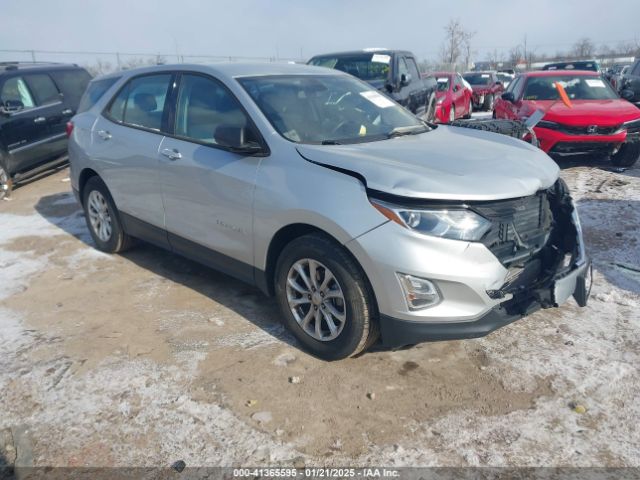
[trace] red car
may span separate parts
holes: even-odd
[[[473,92],[472,100],[473,102],[473,108],[477,110],[493,111],[494,107],[494,103],[499,97],[504,90],[504,86],[497,76],[497,72],[492,71],[465,72],[464,79],[472,86]]]
[[[460,74],[453,72],[437,72],[433,74],[437,82],[436,99],[436,108],[435,117],[437,122],[444,123],[449,123],[459,118],[470,118],[473,110],[471,99],[472,93],[464,84]]]
[[[581,154],[610,155],[613,163],[620,166],[629,166],[634,164],[640,155],[640,109],[620,97],[597,72],[583,71],[536,71],[523,74],[516,78],[495,105],[494,117],[519,120],[527,117],[540,108],[547,113],[534,129],[541,148],[552,156],[563,156]],[[556,83],[563,87],[571,107],[567,106],[561,99]]]

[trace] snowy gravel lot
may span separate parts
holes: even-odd
[[[425,344],[399,351],[374,351],[342,362],[324,363],[303,353],[279,323],[274,301],[230,278],[145,244],[118,257],[94,251],[81,211],[69,191],[67,169],[16,189],[11,200],[0,205],[0,462],[44,466],[167,466],[180,459],[190,466],[279,465],[598,466],[640,466],[640,245],[640,168],[611,172],[605,159],[563,164],[563,174],[578,202],[589,253],[594,261],[594,286],[589,307],[580,310],[571,299],[562,309],[541,311],[479,340]]]

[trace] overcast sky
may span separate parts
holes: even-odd
[[[367,47],[409,48],[421,59],[435,59],[443,39],[443,26],[452,18],[458,18],[468,29],[476,32],[473,42],[476,60],[482,60],[495,48],[506,53],[508,49],[522,42],[526,33],[529,46],[539,53],[566,50],[580,37],[589,36],[596,45],[607,44],[613,47],[618,43],[639,37],[640,0],[541,0],[529,1],[469,0],[441,1],[413,0],[307,0],[206,0],[0,0],[0,49],[110,51],[172,54],[167,60],[174,63],[176,53],[182,54],[295,58],[307,58],[315,54]],[[36,59],[85,62],[86,58],[38,54]],[[31,55],[0,52],[0,60],[28,59]]]

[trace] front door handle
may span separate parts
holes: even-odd
[[[166,157],[170,160],[174,161],[182,158],[181,152],[180,154],[179,150],[166,148],[161,151],[162,155]]]
[[[46,117],[40,116],[41,117],[37,117],[32,121],[37,124],[44,123],[46,121]]]
[[[61,112],[61,114],[66,116],[71,115],[73,114],[73,110],[71,109],[66,109]]]
[[[103,130],[99,130],[97,133],[99,137],[100,137],[104,140],[108,140],[112,138],[112,136],[109,131]]]

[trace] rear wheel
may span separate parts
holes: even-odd
[[[131,246],[132,242],[132,238],[124,232],[119,218],[119,214],[111,196],[104,182],[99,177],[95,176],[88,180],[83,190],[83,203],[87,225],[97,248],[102,251],[110,253],[117,253],[125,250]]]
[[[311,234],[298,238],[287,245],[281,254],[276,268],[275,281],[276,296],[287,326],[308,351],[324,360],[336,360],[356,355],[372,344],[378,337],[375,302],[364,274],[361,269],[340,245],[323,235]]]
[[[0,159],[0,200],[1,200],[10,196],[12,189],[12,181],[7,169]]]
[[[483,105],[483,109],[486,111],[493,111],[494,105],[494,96],[492,95],[487,95],[485,98],[484,104]]]
[[[635,143],[626,143],[622,145],[619,151],[615,154],[611,156],[611,160],[614,166],[628,167],[632,166],[637,162],[640,157],[640,141]]]

